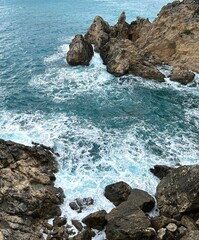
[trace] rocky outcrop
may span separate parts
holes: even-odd
[[[99,230],[103,230],[107,223],[106,219],[105,218],[106,214],[107,216],[107,212],[105,210],[101,210],[99,211],[98,211],[89,215],[82,220],[82,222],[86,224],[88,227],[93,228]]]
[[[99,52],[104,62],[107,66],[107,71],[116,76],[122,76],[127,74],[131,74],[149,79],[164,81],[164,76],[155,65],[165,64],[173,66],[174,69],[171,75],[171,80],[186,84],[192,81],[194,77],[193,71],[195,72],[199,72],[199,56],[198,52],[199,46],[199,6],[193,1],[182,1],[175,1],[164,6],[155,20],[151,23],[148,19],[138,18],[130,23],[130,24],[126,22],[126,15],[123,11],[114,27],[105,22],[101,17],[97,16],[85,35],[85,38],[91,43],[95,45],[95,50]]]
[[[160,210],[161,214],[168,216],[173,216],[179,214],[190,212],[190,211],[199,212],[199,190],[198,186],[199,182],[199,177],[198,173],[199,169],[199,166],[184,166],[174,169],[167,175],[162,179],[157,188],[157,196],[158,206]]]
[[[160,180],[164,177],[169,173],[171,172],[173,168],[171,167],[169,167],[165,165],[156,165],[152,168],[150,168],[150,170],[154,175],[155,176],[159,178]]]
[[[68,64],[69,64],[73,66],[80,65],[89,65],[90,62],[94,53],[93,52],[93,48],[91,44],[81,35],[76,35],[69,46],[69,50],[67,54],[67,59],[66,57]]]
[[[1,239],[8,239],[15,240],[19,239],[23,240],[30,239],[44,239],[41,233],[44,225],[48,218],[52,218],[61,214],[59,206],[63,201],[63,193],[61,189],[54,187],[55,173],[58,169],[58,167],[53,154],[53,150],[42,145],[34,145],[33,147],[29,147],[9,141],[0,140],[0,233]]]

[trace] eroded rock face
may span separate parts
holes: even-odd
[[[55,179],[54,173],[58,170],[56,161],[53,155],[53,150],[42,145],[36,145],[32,147],[29,147],[9,141],[0,140],[0,232],[4,239],[12,239],[14,240],[19,239],[23,240],[30,239],[43,239],[41,232],[43,222],[47,219],[60,215],[61,212],[59,206],[63,201],[63,191],[59,188],[55,188],[53,183]]]
[[[76,35],[74,39],[72,41],[69,46],[69,50],[67,53],[67,58],[66,58],[69,65],[75,66],[78,65],[89,65],[90,62],[94,53],[93,52],[93,48],[91,44],[81,35]]]
[[[184,166],[174,169],[168,174],[163,178],[157,187],[157,196],[158,206],[162,215],[170,216],[174,216],[176,214],[180,214],[192,211],[199,212],[199,190],[198,186],[199,180],[199,166]]]

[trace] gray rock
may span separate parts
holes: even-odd
[[[199,167],[198,165],[194,166],[184,166],[174,169],[164,178],[161,181],[157,187],[157,194],[156,192],[157,198],[158,206],[160,210],[161,214],[171,216],[181,213],[185,213],[191,211],[195,211],[199,210]]]
[[[199,230],[194,230],[196,231],[191,231],[186,234],[185,236],[180,239],[181,240],[198,240],[199,238]]]
[[[167,230],[174,233],[174,231],[175,233],[177,229],[177,225],[173,223],[169,223],[166,227]]]

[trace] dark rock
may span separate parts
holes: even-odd
[[[67,223],[67,219],[64,217],[58,217],[54,218],[53,222],[53,226],[58,226],[59,227],[66,224]]]
[[[13,240],[18,239],[22,240],[31,239],[43,239],[41,233],[46,225],[46,219],[52,218],[56,216],[60,215],[61,211],[59,205],[63,203],[63,197],[64,197],[62,189],[54,187],[54,183],[52,177],[58,169],[52,150],[47,147],[38,144],[32,147],[26,146],[9,141],[0,140],[0,218],[0,231],[4,238]]]
[[[183,216],[181,220],[181,224],[186,227],[189,231],[193,231],[192,230],[194,231],[199,229],[198,228],[192,218],[188,216]]]
[[[150,170],[154,175],[160,179],[160,180],[168,174],[173,168],[171,167],[169,167],[165,165],[155,165],[154,168],[150,168]]]
[[[188,84],[188,83],[192,82],[195,76],[195,74],[187,69],[182,67],[174,67],[171,73],[170,78],[171,81],[175,81],[180,83],[184,85]]]
[[[106,219],[105,218],[105,217],[107,213],[105,210],[101,210],[99,211],[98,211],[94,213],[92,213],[85,217],[82,221],[84,223],[89,227],[92,228],[99,230],[103,230],[107,223]]]
[[[149,220],[145,215],[143,211],[138,207],[133,205],[127,200],[127,201],[122,202],[120,205],[113,209],[110,213],[106,215],[107,224],[105,232],[108,240],[144,240],[142,239],[149,240],[147,239],[153,240],[156,238],[156,234],[155,229],[151,228],[151,224]]]
[[[89,43],[94,44],[95,48],[95,51],[98,52],[100,51],[101,47],[105,45],[109,40],[110,27],[108,23],[101,18],[100,16],[96,16],[92,24],[85,35],[85,38]]]
[[[128,198],[128,199],[132,204],[137,206],[141,208],[141,210],[145,212],[149,212],[153,209],[155,205],[155,201],[153,197],[151,196],[146,192],[142,190],[138,189],[133,189],[132,188],[131,193]]]
[[[107,186],[105,188],[104,196],[116,206],[117,206],[124,201],[126,201],[128,198],[132,190],[132,188],[126,183],[122,181],[120,182],[114,183]]]
[[[153,228],[157,231],[162,228],[164,228],[170,223],[177,223],[177,221],[173,219],[165,217],[166,216],[158,216],[151,219],[151,224]]]
[[[93,236],[93,233],[92,232],[88,230],[85,230],[83,231],[77,235],[72,238],[72,240],[91,240]]]
[[[77,220],[73,220],[75,219],[71,220],[72,223],[78,231],[81,231],[83,228],[82,224],[80,224],[82,223]]]
[[[165,215],[172,216],[176,214],[190,212],[196,211],[195,212],[199,211],[199,190],[198,186],[199,180],[199,176],[198,172],[199,170],[199,166],[198,165],[194,166],[184,166],[174,169],[168,174],[163,178],[157,187],[157,196],[158,206],[160,210],[161,214]]]
[[[195,240],[199,239],[199,230],[194,230],[196,231],[191,231],[186,234],[185,236],[180,239],[181,240]]]
[[[93,48],[91,44],[87,42],[82,35],[76,35],[74,39],[72,41],[69,46],[69,50],[67,54],[67,59],[66,57],[68,64],[69,64],[73,66],[82,65],[89,65],[90,62],[94,53],[93,52]]]
[[[160,228],[157,232],[157,239],[160,240],[166,240],[166,228]]]
[[[92,198],[91,199],[90,197],[81,199],[79,198],[74,200],[76,201],[69,203],[69,205],[71,208],[71,209],[75,210],[80,213],[80,212],[88,206],[93,205],[94,201]]]

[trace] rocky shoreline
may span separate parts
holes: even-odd
[[[116,76],[121,76],[129,74],[142,77],[146,79],[153,79],[161,82],[165,81],[165,75],[159,70],[158,66],[169,65],[173,68],[170,74],[170,80],[179,82],[182,84],[187,84],[193,81],[195,74],[199,72],[199,5],[193,0],[185,0],[183,1],[175,1],[164,6],[154,21],[150,22],[148,19],[138,18],[130,23],[126,22],[125,12],[123,12],[114,26],[110,26],[104,19],[99,16],[96,17],[85,35],[76,35],[70,45],[67,55],[67,62],[71,65],[88,65],[93,55],[93,50],[92,43],[94,46],[94,51],[99,52],[108,72]]]
[[[9,141],[0,140],[0,240],[11,240],[26,239],[35,240],[39,239],[56,240],[92,240],[97,231],[105,230],[106,240],[174,240],[178,239],[187,240],[194,240],[199,239],[199,190],[198,186],[199,182],[199,166],[178,166],[174,168],[163,166],[155,166],[151,171],[154,175],[160,178],[160,182],[157,187],[155,197],[151,196],[145,191],[138,189],[133,189],[126,183],[121,181],[107,186],[104,191],[104,196],[116,206],[108,214],[104,209],[90,214],[80,222],[74,219],[72,221],[73,228],[68,224],[66,217],[60,217],[61,213],[59,206],[64,202],[64,195],[62,189],[54,187],[55,176],[54,174],[58,169],[57,163],[53,149],[37,144],[35,144],[31,147]],[[80,212],[89,205],[94,204],[94,200],[88,197],[84,199],[75,199],[75,201],[70,203],[70,207],[75,211]],[[150,217],[149,213],[155,206],[156,201],[159,212],[159,216],[155,217]],[[54,219],[51,225],[47,222],[50,218]],[[76,233],[72,229],[76,228]]]

